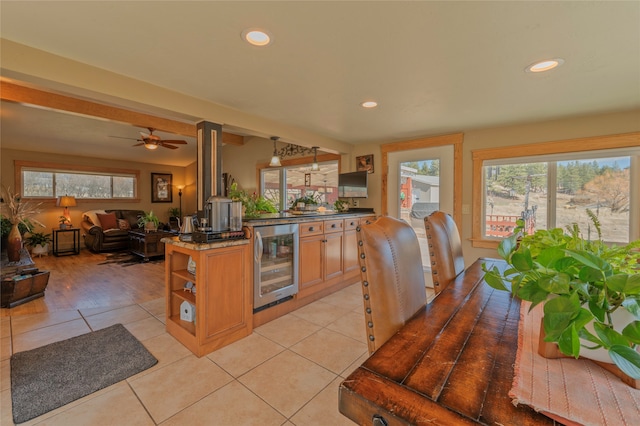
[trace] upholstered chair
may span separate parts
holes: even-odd
[[[448,214],[441,211],[437,211],[424,218],[425,227],[434,288],[436,295],[440,293],[453,279],[465,269],[463,254],[458,228],[452,217]]]
[[[357,228],[358,249],[361,274],[365,319],[369,353],[373,353],[385,342],[419,310],[426,305],[426,296],[424,276],[418,239],[413,229],[404,221],[384,216],[371,223],[362,225]]]

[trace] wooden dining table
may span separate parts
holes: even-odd
[[[342,382],[339,389],[339,412],[361,425],[455,425],[474,424],[497,425],[552,425],[556,423],[551,419],[525,405],[515,406],[508,395],[514,376],[514,366],[518,344],[518,325],[520,313],[520,301],[513,298],[510,293],[493,289],[484,282],[483,261],[490,267],[506,268],[506,263],[498,259],[480,258],[459,275],[431,302],[413,316],[403,327]]]

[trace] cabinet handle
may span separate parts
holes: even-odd
[[[336,226],[336,224],[332,224],[331,227],[331,228],[335,228]]]
[[[355,226],[355,222],[351,222],[350,225],[351,226]]]
[[[309,231],[314,231],[314,227],[312,225],[310,228],[309,226]]]

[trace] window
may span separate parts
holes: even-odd
[[[137,187],[139,172],[132,170],[103,169],[78,166],[45,164],[21,162],[16,162],[16,171],[22,195],[29,198],[55,198],[65,195],[70,195],[80,199],[137,199]]]
[[[503,148],[501,157],[495,156],[497,150],[474,151],[474,195],[480,194],[474,200],[474,246],[494,247],[501,238],[511,235],[517,219],[524,219],[526,232],[531,233],[538,229],[565,228],[574,223],[578,224],[585,237],[597,239],[597,232],[591,223],[589,212],[597,217],[600,224],[603,239],[610,243],[624,244],[639,237],[640,197],[638,185],[640,150],[637,134],[631,135],[612,136],[605,138],[589,138],[580,140],[546,143],[524,147]],[[529,156],[522,156],[522,153],[534,153]],[[612,149],[598,149],[610,145]]]
[[[311,163],[306,163],[291,165],[287,165],[277,168],[262,168],[261,173],[261,195],[272,202],[281,211],[289,209],[295,199],[306,196],[314,197],[321,203],[332,205],[338,198],[338,177],[339,163],[337,159],[328,161],[319,161],[319,171],[311,171]],[[282,194],[286,194],[283,198]]]

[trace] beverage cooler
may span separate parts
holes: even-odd
[[[298,291],[298,224],[288,224],[284,225],[260,226],[254,228],[254,313],[292,298]]]

